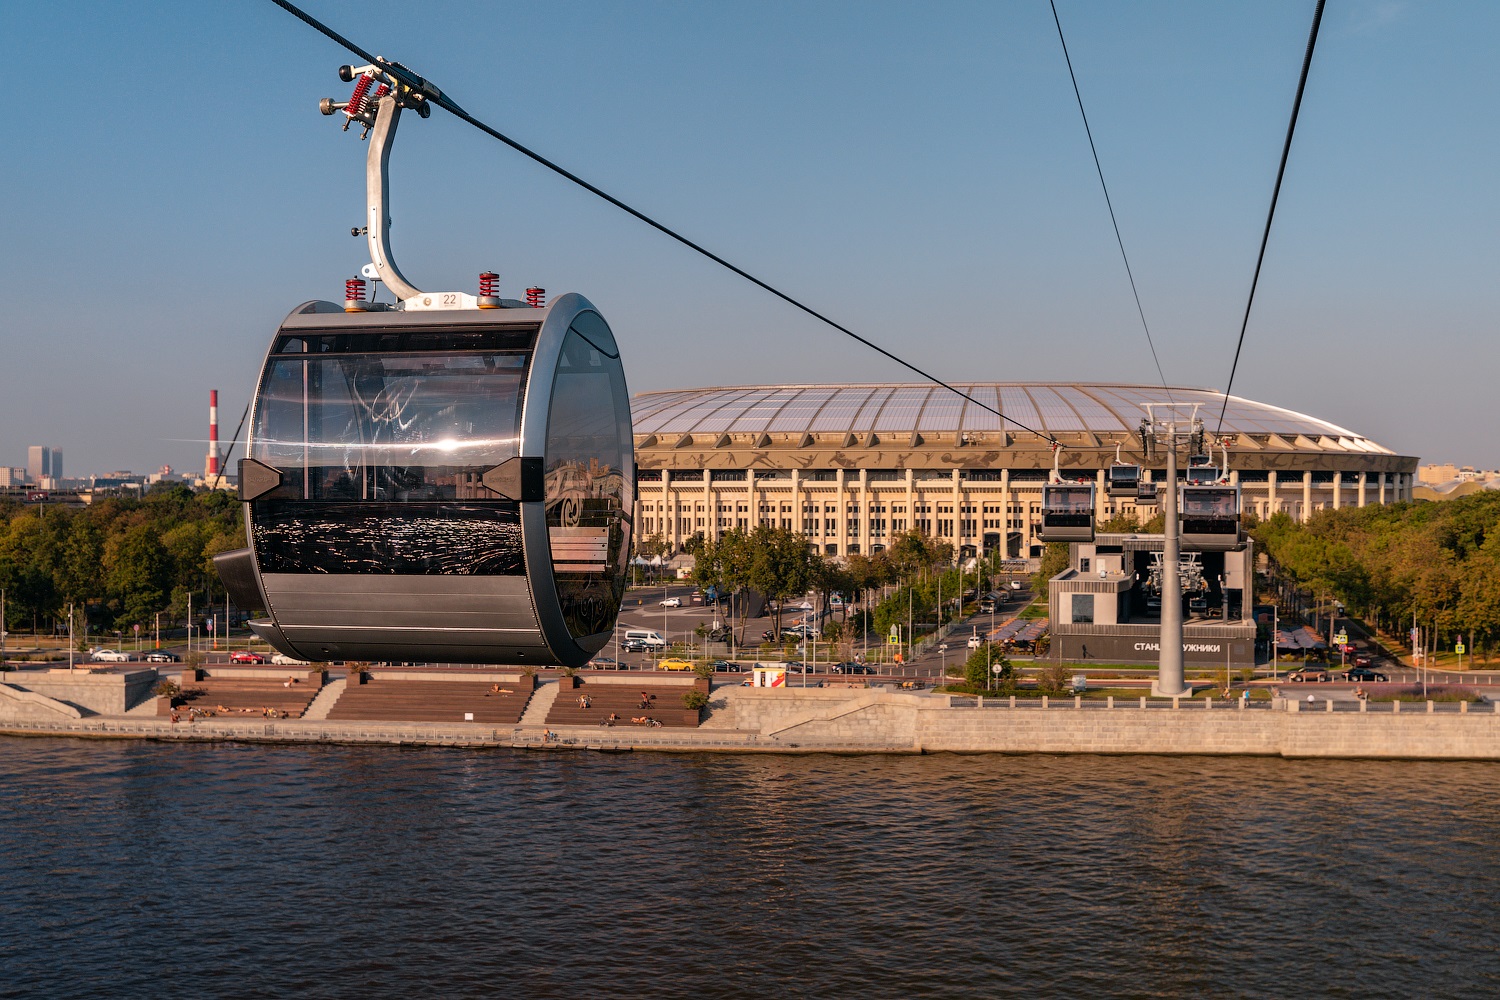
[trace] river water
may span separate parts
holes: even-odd
[[[1412,997],[1494,995],[1500,988],[1500,764],[1175,757],[675,755],[0,739],[0,996],[627,997],[1291,996]]]

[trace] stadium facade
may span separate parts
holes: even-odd
[[[953,543],[964,556],[1000,549],[1009,558],[1038,558],[1042,492],[1054,460],[1046,432],[1061,442],[1060,467],[1069,478],[1094,478],[1099,485],[1098,520],[1137,511],[1134,501],[1104,496],[1105,472],[1117,457],[1144,467],[1147,479],[1162,482],[1165,456],[1143,452],[1138,429],[1148,404],[1201,404],[1200,414],[1212,433],[1225,397],[1206,389],[1111,383],[965,382],[957,387],[1017,422],[1002,419],[940,387],[922,384],[764,385],[700,388],[637,394],[632,406],[638,474],[636,529],[640,536],[660,535],[677,547],[697,533],[713,539],[728,530],[765,524],[793,529],[828,556],[880,552],[895,535],[914,528]],[[1241,487],[1243,509],[1265,517],[1279,510],[1304,521],[1314,510],[1410,500],[1419,458],[1399,455],[1362,435],[1309,415],[1239,397],[1230,397],[1221,430],[1232,481]]]

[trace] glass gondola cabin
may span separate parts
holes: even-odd
[[[1180,537],[1183,548],[1200,551],[1226,551],[1238,548],[1240,544],[1240,491],[1238,486],[1184,484],[1180,494]]]
[[[1115,464],[1110,466],[1107,472],[1107,494],[1112,497],[1128,497],[1133,498],[1138,496],[1141,479],[1141,470],[1139,466],[1127,464]]]
[[[1095,485],[1091,483],[1047,483],[1043,488],[1042,522],[1037,536],[1044,542],[1090,542],[1094,539],[1095,517]]]
[[[630,538],[634,457],[628,394],[616,344],[608,324],[584,297],[568,293],[544,308],[348,312],[332,302],[308,302],[286,318],[273,340],[260,377],[240,483],[250,548],[219,557],[220,571],[238,605],[265,609],[251,627],[275,647],[301,659],[582,665],[611,638],[623,591]]]

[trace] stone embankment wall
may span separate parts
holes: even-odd
[[[152,690],[158,679],[158,672],[152,668],[93,673],[87,670],[70,671],[65,668],[7,671],[0,675],[0,682],[9,687],[26,691],[73,706],[85,714],[122,715],[152,695]],[[0,704],[0,718],[5,718],[8,710],[5,704]],[[15,699],[7,699],[8,703],[15,704]]]
[[[533,749],[622,749],[688,751],[809,751],[1283,755],[1287,757],[1500,759],[1500,715],[1493,705],[1472,706],[1469,711],[1429,711],[1418,702],[1400,712],[1306,711],[1294,701],[1243,709],[1224,702],[1183,701],[1179,707],[1158,703],[1143,709],[1133,700],[1111,708],[1094,701],[1077,708],[1069,698],[1045,708],[1035,703],[992,702],[881,690],[719,688],[713,692],[709,717],[699,729],[572,728],[550,736],[541,724],[499,728],[474,724],[399,723],[214,719],[175,725],[164,719],[79,715],[65,703],[11,685],[0,691],[0,732],[145,738],[529,747]]]
[[[1415,704],[1405,713],[1303,712],[1296,702],[1242,709],[1225,702],[1184,701],[1176,710],[1159,703],[1143,710],[1134,702],[1110,709],[1095,701],[1077,709],[1069,698],[1043,709],[1035,701],[1011,708],[1004,702],[978,707],[974,700],[881,691],[722,689],[714,694],[718,706],[705,728],[737,729],[796,743],[801,747],[876,744],[927,751],[978,752],[1107,753],[1278,755],[1298,757],[1355,757],[1500,759],[1500,716],[1490,704],[1468,713],[1427,713]]]

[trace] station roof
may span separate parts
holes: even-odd
[[[912,383],[755,385],[646,392],[633,397],[632,414],[635,435],[779,433],[923,434],[927,436],[975,432],[1025,433],[1021,426],[1055,435],[1084,432],[1104,436],[1134,435],[1146,411],[1142,404],[1202,404],[1199,414],[1211,431],[1217,425],[1224,394],[1211,389],[1140,384],[1089,382],[962,382],[955,386],[1012,419],[1006,421],[939,386]],[[1350,430],[1306,414],[1237,396],[1230,396],[1222,432],[1237,435],[1276,435],[1291,442],[1300,436],[1340,450],[1387,455],[1392,451]]]

